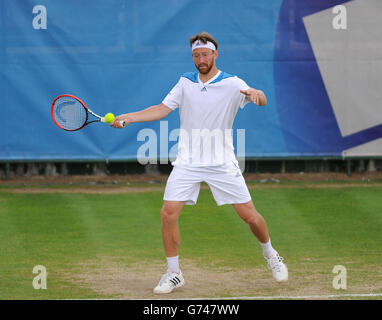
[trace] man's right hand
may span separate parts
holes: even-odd
[[[125,125],[126,126],[132,122],[132,120],[128,114],[121,114],[123,115],[118,115],[110,125],[111,127],[118,128],[124,128],[124,126],[122,126],[123,121]]]

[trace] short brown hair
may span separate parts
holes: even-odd
[[[212,35],[207,32],[201,32],[203,33],[199,33],[191,37],[190,36],[189,42],[190,40],[190,45],[192,48],[192,44],[197,40],[198,40],[202,41],[204,44],[208,41],[212,42],[215,46],[217,50],[218,48],[218,44],[216,40],[214,39]]]

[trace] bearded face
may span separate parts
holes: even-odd
[[[205,48],[199,48],[194,50],[192,55],[194,63],[200,74],[208,74],[212,68],[213,67],[215,66],[215,62],[216,56],[215,51]]]

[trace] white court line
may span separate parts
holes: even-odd
[[[374,293],[366,294],[361,294],[355,293],[357,294],[348,294],[326,295],[318,295],[296,296],[252,296],[232,297],[210,298],[193,298],[189,300],[262,300],[283,299],[320,299],[331,298],[354,297],[382,297],[382,293],[378,293],[372,294]]]
[[[169,300],[262,300],[285,299],[323,299],[332,298],[355,297],[382,297],[382,293],[359,294],[358,293],[354,294],[349,294],[327,295],[318,295],[296,296],[250,296],[228,297],[208,298],[204,297],[196,298],[165,298],[161,297],[157,299],[147,298],[141,299],[137,298],[129,299],[101,298],[89,299],[56,299],[59,300],[149,300],[153,301],[158,300],[158,301]]]

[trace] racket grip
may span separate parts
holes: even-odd
[[[120,124],[123,128],[127,126],[126,125],[125,121],[120,121]]]

